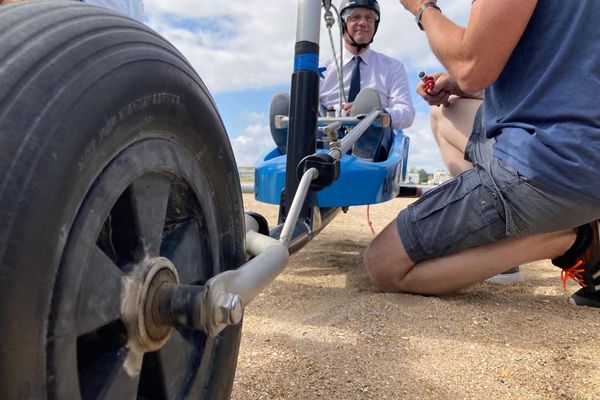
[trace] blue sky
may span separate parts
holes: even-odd
[[[211,91],[230,137],[238,165],[251,166],[260,155],[274,146],[268,128],[268,110],[271,97],[278,92],[289,92],[293,61],[298,0],[176,0],[144,0],[147,23],[168,39],[187,57]],[[442,69],[429,49],[425,34],[417,29],[413,16],[404,10],[397,0],[379,0],[383,15],[372,49],[402,60],[406,68],[417,113],[413,126],[404,131],[411,139],[409,168],[424,168],[431,172],[445,167],[429,128],[429,107],[413,92],[418,81],[417,74],[421,69],[430,72]],[[470,3],[466,0],[445,0],[439,4],[445,14],[458,23],[465,24]],[[332,54],[326,28],[322,23],[320,44],[322,61]],[[337,25],[333,30],[336,46],[339,41]]]

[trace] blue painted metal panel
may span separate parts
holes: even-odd
[[[341,171],[339,179],[329,187],[317,193],[317,202],[320,207],[332,207],[374,204],[387,201],[397,196],[399,189],[399,185],[406,175],[406,164],[408,156],[409,140],[401,131],[395,131],[392,146],[387,160],[379,162],[368,161],[351,155],[344,155],[341,160]],[[281,154],[277,147],[263,156],[257,163],[255,170],[255,198],[260,201],[272,204],[279,204],[281,192],[285,184],[285,176],[286,156]]]

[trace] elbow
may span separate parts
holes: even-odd
[[[413,123],[415,118],[416,112],[417,111],[413,108],[415,107],[411,107],[407,120],[406,125],[402,128],[407,128],[411,126],[412,126]]]
[[[466,62],[457,67],[452,75],[456,78],[457,83],[461,90],[467,94],[471,95],[482,91],[494,83],[501,71],[488,65],[484,65],[476,60],[471,60],[473,61]]]
[[[488,84],[484,81],[478,80],[471,77],[467,77],[461,78],[457,77],[457,82],[460,88],[464,93],[469,95],[473,95],[482,91],[492,83]]]
[[[392,129],[397,130],[408,128],[413,124],[415,118],[416,112],[412,105],[408,105],[400,116],[396,119],[392,118]]]

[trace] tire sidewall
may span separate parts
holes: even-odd
[[[13,225],[1,266],[14,265],[10,279],[1,281],[0,288],[12,306],[0,309],[0,320],[9,322],[3,326],[9,342],[0,359],[0,372],[11,370],[13,384],[6,397],[46,398],[45,362],[46,342],[54,284],[69,232],[79,209],[95,180],[114,157],[133,143],[150,138],[168,139],[194,152],[197,162],[211,179],[210,193],[214,198],[223,235],[220,265],[234,269],[243,262],[243,208],[236,166],[224,128],[210,96],[194,73],[177,65],[142,61],[128,64],[92,83],[76,98],[65,98],[56,103],[56,110],[48,109],[35,135],[40,137],[39,141],[28,142],[30,157],[23,157],[14,169],[18,174],[10,179],[25,182],[14,198],[13,215],[20,215],[19,222]],[[240,326],[225,331],[218,343],[214,372],[217,377],[228,371],[232,378],[217,380],[206,390],[219,398],[228,396],[235,367],[240,335]],[[1,364],[14,362],[18,356],[20,366]],[[70,104],[68,112],[64,112],[65,104]]]

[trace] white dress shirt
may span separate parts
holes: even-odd
[[[139,21],[143,22],[143,0],[83,0],[84,2],[102,7],[108,8],[122,13],[123,14]]]
[[[367,48],[360,56],[363,60],[360,64],[361,90],[367,87],[374,88],[380,95],[382,106],[391,117],[393,129],[402,129],[411,126],[415,115],[415,110],[412,103],[406,70],[401,62],[397,60]],[[339,107],[338,77],[333,58],[329,58],[322,63],[321,67],[327,68],[320,83],[320,104],[326,108],[334,106],[337,111]],[[348,96],[353,66],[353,55],[348,51],[344,51],[343,79],[346,96]]]

